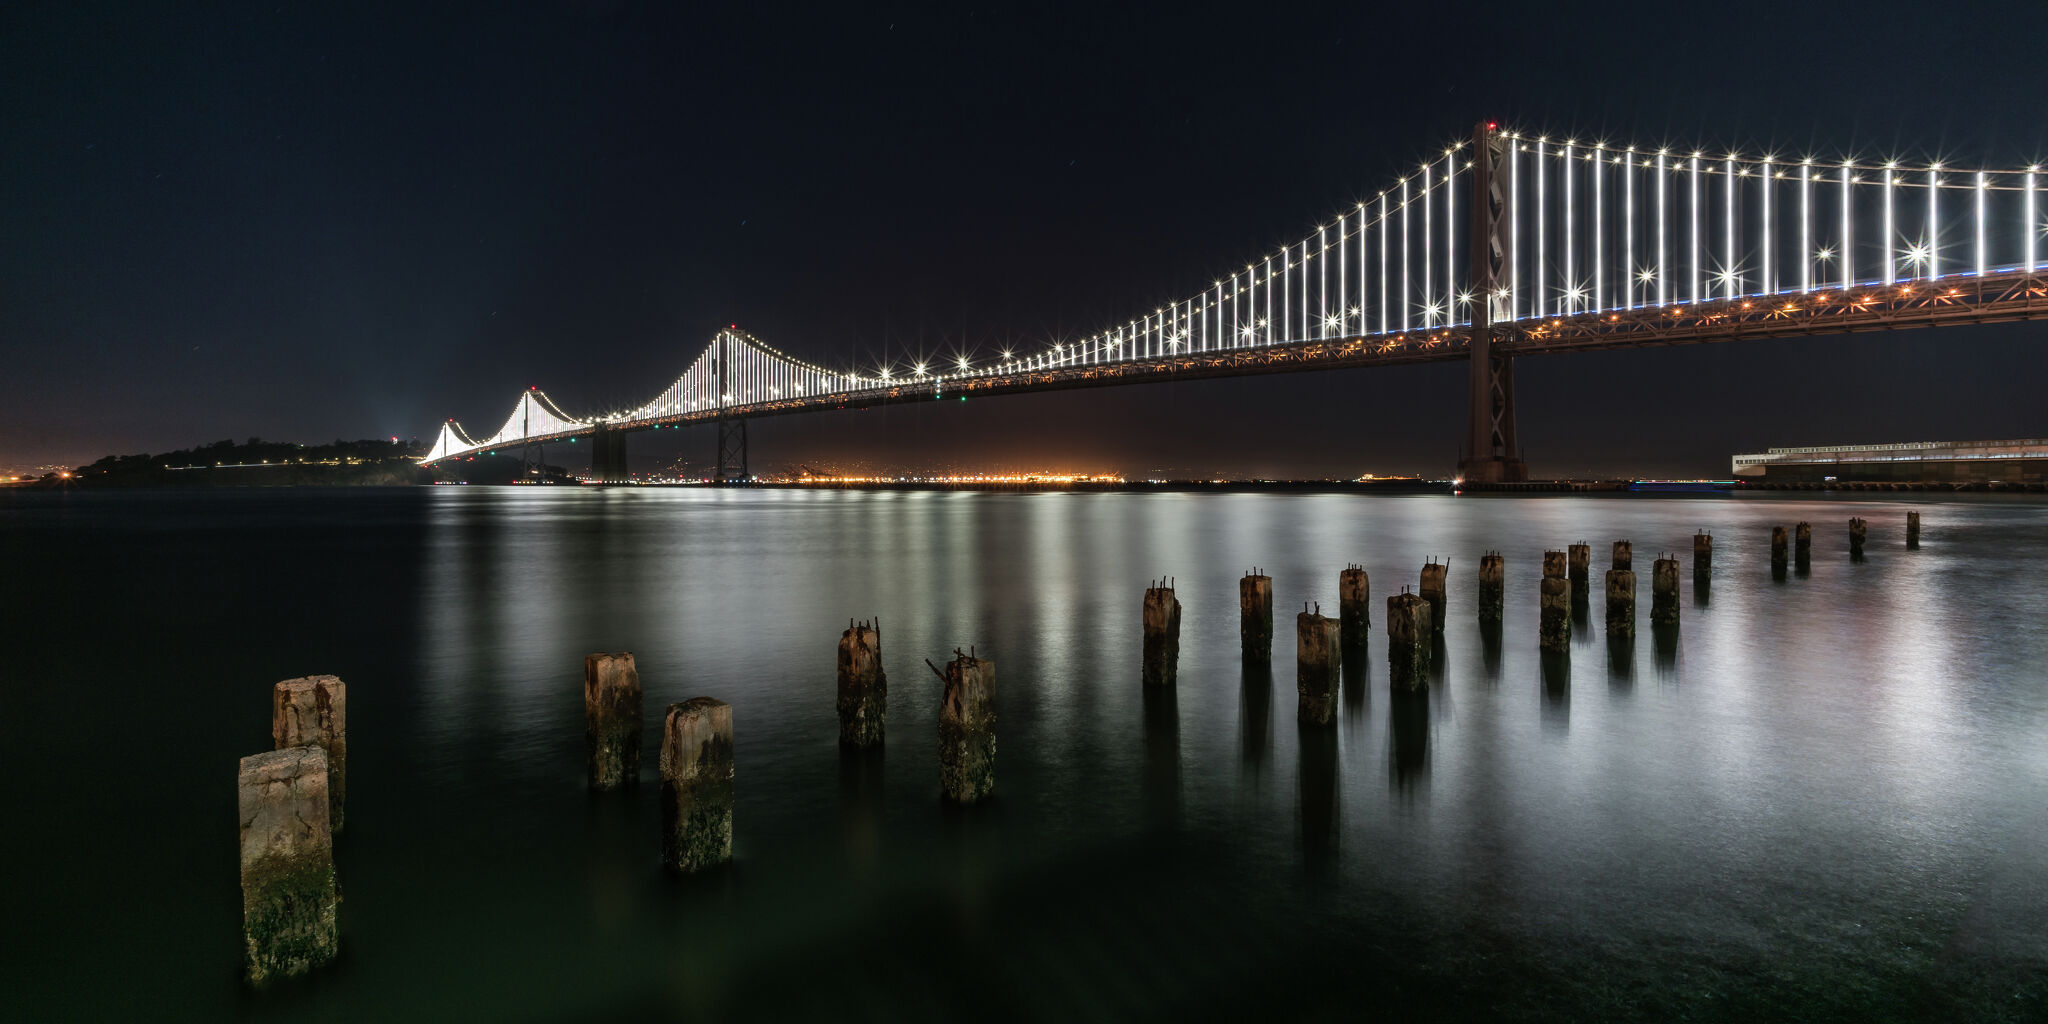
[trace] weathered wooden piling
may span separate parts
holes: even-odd
[[[1539,645],[1542,650],[1559,652],[1568,651],[1571,626],[1570,586],[1566,576],[1567,566],[1565,552],[1546,551],[1544,555],[1543,576],[1539,586]]]
[[[1679,621],[1678,586],[1679,576],[1679,563],[1674,554],[1658,557],[1653,564],[1653,596],[1652,619],[1653,626],[1667,627],[1677,625]]]
[[[1916,511],[1909,511],[1906,515],[1906,547],[1910,550],[1915,550],[1919,548],[1921,522],[1920,513]]]
[[[665,867],[678,873],[693,873],[728,861],[732,856],[734,763],[732,708],[729,704],[710,697],[698,697],[668,706],[665,718],[660,763],[662,782],[662,861]]]
[[[1612,569],[1632,570],[1632,542],[1628,540],[1618,540],[1613,542],[1612,549]]]
[[[885,736],[887,682],[880,651],[879,622],[850,622],[837,647],[837,704],[841,744],[863,747],[881,744]]]
[[[1786,571],[1788,559],[1788,540],[1786,528],[1781,525],[1772,526],[1771,548],[1771,565],[1774,576],[1783,577]]]
[[[1713,537],[1705,531],[1697,531],[1693,540],[1693,573],[1696,581],[1710,579],[1712,571]]]
[[[643,694],[633,653],[590,653],[585,660],[584,687],[589,789],[604,791],[637,784],[641,759]]]
[[[1481,557],[1478,573],[1478,613],[1481,623],[1500,623],[1504,613],[1504,558],[1499,552],[1486,552]]]
[[[1259,574],[1256,567],[1240,579],[1241,637],[1242,657],[1247,660],[1270,660],[1273,629],[1272,600],[1272,582],[1270,576]]]
[[[1369,639],[1370,615],[1369,578],[1367,571],[1359,564],[1349,564],[1340,574],[1338,592],[1342,640],[1344,647],[1363,648]]]
[[[1579,542],[1568,545],[1568,578],[1570,582],[1573,600],[1586,600],[1589,594],[1590,544],[1585,542]]]
[[[1857,517],[1851,517],[1849,521],[1849,542],[1851,557],[1856,558],[1861,557],[1865,546],[1867,525],[1864,519]]]
[[[1148,586],[1143,599],[1143,681],[1145,685],[1172,685],[1176,680],[1178,643],[1181,607],[1175,596],[1171,579],[1162,579]]]
[[[326,750],[316,745],[286,747],[240,759],[238,777],[240,872],[244,909],[245,975],[250,984],[261,985],[276,978],[300,974],[334,958],[338,948],[338,891],[334,872],[329,807],[330,762]]]
[[[1448,569],[1448,561],[1438,563],[1432,556],[1421,570],[1419,594],[1430,604],[1433,635],[1441,636],[1444,630],[1446,611],[1446,584]]]
[[[1796,566],[1802,570],[1806,569],[1810,565],[1811,553],[1811,527],[1809,523],[1803,521],[1796,523],[1794,538],[1794,559]]]
[[[317,745],[327,753],[327,789],[330,831],[341,832],[344,822],[347,751],[346,728],[346,686],[338,676],[317,675],[278,682],[274,685],[272,732],[274,749]]]
[[[1635,630],[1635,578],[1631,569],[1610,569],[1605,575],[1605,615],[1607,630],[1610,636],[1621,637],[1633,637]]]
[[[992,796],[995,784],[994,765],[996,749],[993,661],[957,651],[943,672],[934,666],[944,683],[938,725],[941,788],[945,799],[958,803],[972,803]]]
[[[1396,691],[1411,691],[1424,688],[1431,661],[1434,630],[1431,621],[1432,610],[1430,604],[1419,595],[1406,592],[1388,597],[1387,611],[1389,666],[1389,686]]]
[[[1306,606],[1297,617],[1297,667],[1298,721],[1303,724],[1326,725],[1334,722],[1341,678],[1341,622],[1322,615],[1318,606],[1312,611]]]

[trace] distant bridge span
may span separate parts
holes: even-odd
[[[2048,277],[2040,263],[2039,169],[1988,171],[1729,154],[1725,157],[1526,136],[1487,124],[1389,189],[1203,292],[1085,338],[979,361],[839,371],[794,359],[736,328],[720,331],[676,381],[639,408],[579,420],[534,388],[522,394],[502,428],[479,441],[448,420],[422,464],[582,436],[594,438],[593,469],[603,479],[624,479],[625,433],[711,421],[720,424],[719,479],[746,475],[745,421],[755,417],[920,401],[1219,377],[1455,360],[1469,361],[1471,413],[1461,475],[1472,480],[1515,480],[1526,476],[1515,436],[1512,361],[1517,356],[2048,318]]]

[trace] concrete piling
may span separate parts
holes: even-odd
[[[1247,660],[1270,661],[1273,630],[1272,599],[1272,582],[1270,576],[1259,574],[1256,567],[1240,579],[1241,637],[1242,657]]]
[[[1568,546],[1568,577],[1571,587],[1573,601],[1585,601],[1589,595],[1590,543],[1579,542]]]
[[[1605,615],[1608,634],[1612,637],[1633,637],[1635,630],[1635,578],[1631,569],[1610,569],[1605,576]]]
[[[1566,574],[1566,556],[1564,552],[1546,551],[1544,555],[1543,577],[1539,586],[1539,642],[1541,650],[1553,652],[1568,652],[1571,626],[1570,589]]]
[[[1181,606],[1175,597],[1171,579],[1162,579],[1148,586],[1143,599],[1143,681],[1145,685],[1173,685],[1176,680],[1178,644]]]
[[[709,697],[699,697],[667,707],[659,765],[662,779],[662,863],[669,870],[680,873],[694,873],[730,860],[732,854],[734,759],[732,706]]]
[[[1369,577],[1367,571],[1359,564],[1349,564],[1340,574],[1338,591],[1342,640],[1344,647],[1363,648],[1369,639],[1370,616]]]
[[[994,760],[996,751],[993,662],[957,651],[943,672],[934,666],[944,683],[939,718],[939,752],[941,789],[945,799],[962,804],[976,802],[994,795]]]
[[[1920,513],[1916,511],[1909,511],[1906,515],[1906,547],[1910,550],[1917,550],[1919,546],[1921,522]]]
[[[637,784],[641,758],[642,710],[643,695],[633,653],[589,653],[584,664],[584,687],[589,789],[606,791]]]
[[[1674,554],[1658,557],[1653,564],[1653,595],[1652,626],[1667,627],[1677,625],[1679,620],[1678,590],[1679,564]]]
[[[1322,615],[1318,606],[1312,611],[1306,606],[1297,617],[1297,665],[1298,721],[1305,725],[1326,725],[1334,722],[1341,677],[1341,622]]]
[[[1434,633],[1431,604],[1418,594],[1407,593],[1405,589],[1402,594],[1389,596],[1387,612],[1390,689],[1397,692],[1424,689],[1432,657],[1432,640]]]
[[[1420,594],[1430,604],[1433,636],[1443,635],[1446,612],[1446,583],[1449,561],[1439,563],[1432,557],[1422,568],[1420,578]]]
[[[240,875],[244,909],[245,978],[258,987],[279,977],[301,974],[336,957],[338,947],[338,893],[333,866],[328,754],[321,746],[286,747],[240,759],[238,775]]]
[[[1632,542],[1628,540],[1616,540],[1612,546],[1612,564],[1611,568],[1623,570],[1632,570]]]
[[[321,747],[327,754],[326,788],[329,804],[329,827],[334,833],[343,830],[347,753],[346,728],[346,686],[338,676],[317,675],[277,682],[273,689],[272,737],[274,749],[311,746]]]
[[[1478,574],[1478,614],[1482,623],[1498,623],[1502,620],[1504,611],[1504,560],[1500,552],[1487,552],[1481,556]]]
[[[1693,540],[1693,573],[1696,581],[1710,578],[1712,573],[1713,537],[1705,531],[1698,531]]]
[[[878,618],[873,622],[850,622],[837,646],[837,707],[840,724],[840,742],[845,745],[863,747],[882,744],[885,736],[887,680],[881,659]]]
[[[1794,538],[1794,559],[1796,567],[1804,572],[1810,565],[1811,551],[1811,527],[1809,523],[1802,521],[1796,524]]]
[[[1849,521],[1849,545],[1852,559],[1862,557],[1866,538],[1866,521],[1858,517],[1852,517]]]
[[[1771,567],[1774,576],[1782,579],[1786,572],[1788,560],[1788,538],[1786,529],[1782,525],[1772,526],[1771,551]]]

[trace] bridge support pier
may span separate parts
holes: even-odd
[[[718,456],[716,465],[715,482],[722,483],[742,481],[749,478],[747,425],[743,417],[718,420]]]
[[[589,479],[605,484],[622,484],[629,481],[627,457],[626,432],[600,425],[593,432],[590,438],[592,446]]]

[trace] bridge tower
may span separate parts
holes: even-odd
[[[715,467],[714,481],[720,483],[741,480],[749,477],[747,429],[744,416],[722,416],[717,420],[718,436],[718,455]],[[714,391],[721,406],[725,405],[738,383],[727,380],[727,372],[731,365],[736,338],[722,332],[715,343],[717,347],[712,363]]]
[[[627,458],[626,432],[608,424],[599,423],[590,437],[592,444],[590,477],[605,484],[621,484],[629,482],[629,472]]]
[[[1513,216],[1501,178],[1512,145],[1492,122],[1482,122],[1475,126],[1472,139],[1470,281],[1475,300],[1471,314],[1469,415],[1468,436],[1458,470],[1460,479],[1471,482],[1511,482],[1527,480],[1527,471],[1516,436],[1512,357],[1493,347],[1507,335],[1491,325],[1513,321],[1508,297],[1514,278],[1507,236]]]

